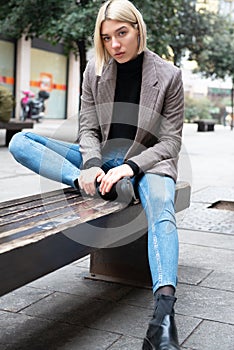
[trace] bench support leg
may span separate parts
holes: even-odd
[[[115,248],[100,249],[91,254],[90,263],[90,274],[88,278],[113,282],[121,283],[129,285],[151,288],[152,282],[148,261],[147,244],[147,234],[144,234],[141,238],[129,244]]]
[[[17,133],[21,131],[22,130],[6,130],[5,145],[7,148],[9,144],[12,137]]]
[[[214,131],[214,124],[211,124],[207,126],[207,131]]]

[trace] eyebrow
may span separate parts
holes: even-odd
[[[115,33],[123,29],[127,29],[127,27],[125,26],[121,26],[121,27],[115,30]],[[109,36],[109,34],[102,34],[102,33],[99,35],[104,36]]]

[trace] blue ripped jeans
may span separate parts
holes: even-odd
[[[178,255],[178,238],[174,208],[175,185],[174,180],[169,177],[147,173],[137,180],[139,181],[135,185],[137,188],[141,202],[146,214],[148,222],[148,255],[153,284],[153,293],[161,286],[170,285],[176,287],[177,279]],[[79,149],[79,145],[64,142],[51,139],[28,132],[22,132],[16,134],[12,139],[9,145],[9,150],[17,161],[34,172],[55,181],[74,187],[74,181],[78,178],[82,164],[82,157]],[[121,150],[113,150],[107,154],[103,154],[103,163],[105,163],[105,173],[109,169],[122,164],[127,149]]]

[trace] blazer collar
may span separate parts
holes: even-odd
[[[99,80],[98,85],[98,103],[110,103],[114,101],[114,97],[116,82],[117,70],[117,66],[113,57],[109,62],[104,68],[102,75]],[[156,69],[155,60],[152,52],[147,49],[144,53],[142,77],[141,95],[140,104],[147,106],[146,102],[148,102],[148,99],[145,101],[145,97],[148,92],[150,92],[151,88],[157,86],[158,81]]]
[[[117,71],[117,67],[114,60],[112,58],[104,68],[104,70],[98,82],[98,87],[97,100],[98,104],[108,103],[112,104],[114,101],[115,88],[116,84]]]
[[[154,55],[150,50],[146,49],[146,50],[144,53],[143,67],[142,78],[142,87],[145,86],[156,86],[156,85],[158,81],[155,63]]]

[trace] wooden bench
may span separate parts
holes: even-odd
[[[16,133],[22,131],[23,129],[30,128],[30,129],[33,128],[34,124],[33,121],[20,121],[12,119],[8,122],[1,122],[0,120],[0,129],[5,129],[6,131],[5,142],[5,146],[8,146],[11,139]]]
[[[127,207],[122,203],[105,201],[98,198],[82,198],[77,191],[71,188],[65,189],[27,197],[11,201],[0,203],[0,296],[5,294],[55,270],[91,253],[90,275],[86,277],[137,285],[146,286],[151,284],[151,280],[148,266],[146,240],[147,224],[144,212],[139,201]],[[188,207],[190,202],[190,186],[184,182],[178,182],[176,189],[175,207],[178,212]]]
[[[198,126],[197,131],[199,132],[210,131],[214,131],[214,126],[215,128],[216,121],[212,119],[206,119],[208,120],[203,119],[205,120],[200,120],[194,121],[194,122],[199,125]]]

